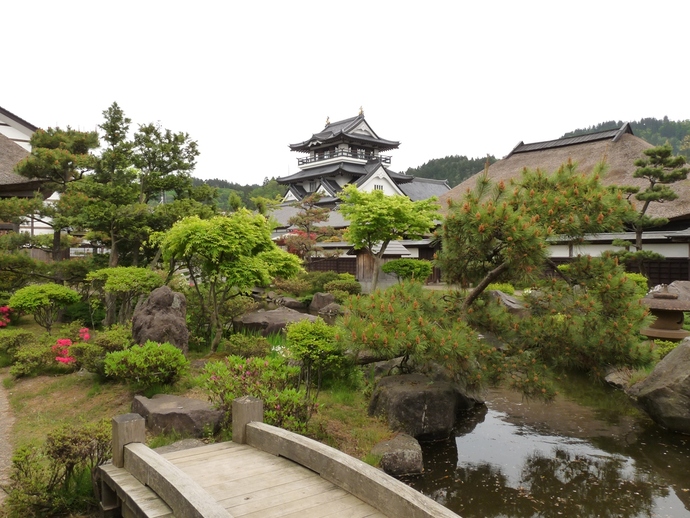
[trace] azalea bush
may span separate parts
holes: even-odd
[[[262,399],[264,407],[264,419],[266,423],[298,432],[304,432],[310,415],[314,408],[307,403],[305,391],[297,389],[300,367],[290,366],[283,357],[265,358],[244,358],[237,356],[230,356],[221,361],[208,362],[198,380],[201,387],[206,392],[213,406],[224,411],[227,425],[232,422],[232,403],[234,399],[247,395]]]
[[[17,313],[8,306],[0,306],[0,328],[6,327],[15,321],[17,319],[13,319],[13,315]]]
[[[433,268],[431,261],[419,259],[409,259],[403,258],[401,259],[395,259],[387,262],[381,267],[384,273],[396,275],[399,281],[408,280],[415,280],[423,282],[431,275]]]

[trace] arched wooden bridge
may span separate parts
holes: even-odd
[[[145,446],[145,420],[136,413],[113,418],[113,462],[99,467],[101,498],[101,515],[105,518],[119,517],[184,518],[310,518],[315,517],[370,518],[459,518],[456,514],[399,481],[372,467],[339,451],[305,437],[262,423],[262,402],[245,396],[233,403],[233,441],[208,445],[161,455]]]

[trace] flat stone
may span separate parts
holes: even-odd
[[[248,313],[234,319],[235,331],[246,330],[260,333],[264,336],[280,333],[284,330],[288,323],[304,320],[315,321],[318,317],[284,307],[280,307],[272,310],[260,310]]]
[[[173,432],[192,437],[202,437],[210,433],[214,433],[219,430],[224,416],[223,411],[215,409],[206,401],[165,394],[157,394],[150,399],[140,395],[135,396],[132,406],[132,412],[138,413],[145,418],[147,429],[153,433],[168,433]]]

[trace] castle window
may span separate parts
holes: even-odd
[[[378,190],[383,191],[384,189],[383,185],[381,184],[375,184],[374,187],[375,190]]]

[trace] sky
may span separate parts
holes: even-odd
[[[322,130],[328,117],[333,122],[358,115],[361,106],[368,123],[381,138],[400,141],[399,150],[390,151],[392,169],[399,172],[448,155],[504,157],[519,141],[532,142],[556,139],[568,131],[610,120],[631,121],[649,117],[690,120],[687,60],[687,26],[690,4],[687,0],[644,2],[603,0],[571,2],[543,1],[428,1],[350,0],[346,2],[302,1],[121,0],[114,2],[63,0],[4,1],[0,14],[4,49],[0,75],[0,106],[37,126],[94,130],[103,121],[102,112],[116,101],[136,126],[158,121],[164,128],[188,133],[199,144],[200,154],[193,176],[205,179],[218,178],[245,185],[298,172],[297,154],[287,148]]]

